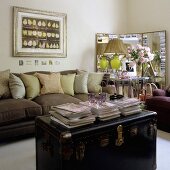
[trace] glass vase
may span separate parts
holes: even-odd
[[[141,64],[136,65],[136,70],[138,78],[139,77],[143,77],[144,75],[144,64],[143,63]]]

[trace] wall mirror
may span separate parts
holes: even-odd
[[[96,36],[96,71],[99,72],[103,72],[112,73],[113,71],[111,64],[111,60],[115,56],[106,54],[106,49],[110,41],[114,39],[118,39],[122,41],[125,48],[127,50],[129,46],[133,48],[134,47],[138,44],[150,48],[152,54],[154,54],[154,58],[150,63],[152,64],[148,66],[148,70],[146,70],[143,76],[148,77],[153,82],[161,82],[158,84],[161,84],[161,88],[164,88],[166,85],[166,65],[167,61],[166,46],[166,31],[162,30],[164,31],[159,31],[140,33],[123,34],[119,34],[97,33]],[[119,70],[128,72],[129,76],[138,76],[135,69],[138,67],[136,67],[131,69],[127,64],[124,60],[128,54],[126,53],[119,55],[119,60],[121,60],[121,67],[119,67]],[[120,46],[116,48],[118,48],[122,45],[117,45]]]

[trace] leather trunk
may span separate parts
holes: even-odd
[[[41,116],[37,117],[36,122],[36,164],[37,170],[107,170],[156,170],[156,136],[157,132],[156,123],[156,113],[149,111],[143,111],[140,113],[124,117],[113,119],[109,121],[97,121],[93,124],[71,129],[64,128],[56,123],[50,121],[50,116]]]

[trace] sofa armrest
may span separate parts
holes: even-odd
[[[166,91],[162,89],[154,89],[153,92],[153,96],[166,96]]]

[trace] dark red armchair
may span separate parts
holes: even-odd
[[[158,129],[164,130],[165,131],[170,132],[170,92],[169,92],[165,90],[159,89],[155,89],[153,92],[153,96],[146,99],[146,108],[147,110],[151,110],[157,112],[157,123]]]

